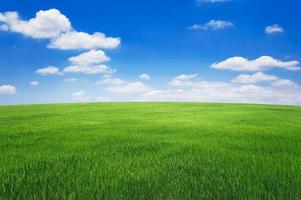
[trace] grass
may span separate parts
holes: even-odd
[[[229,104],[189,103],[90,103],[88,104],[68,104],[5,106],[0,106],[0,199],[163,199],[301,199],[301,107],[286,106]]]

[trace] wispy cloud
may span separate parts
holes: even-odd
[[[59,68],[53,66],[50,66],[42,68],[36,70],[36,73],[43,76],[50,75],[63,75],[62,71],[61,73],[59,69]]]
[[[291,88],[297,88],[298,86],[298,84],[291,80],[286,79],[282,79],[274,75],[266,74],[262,72],[257,72],[257,73],[249,75],[250,74],[243,74],[239,75],[232,80],[233,83],[248,84],[256,84],[264,82],[268,83],[272,86],[276,88],[284,88],[282,87]]]
[[[113,73],[117,70],[115,70],[106,65],[101,65],[85,66],[75,65],[73,66],[69,66],[63,69],[65,70],[62,70],[66,73],[76,73],[93,74],[108,74]]]
[[[79,80],[76,78],[67,78],[63,80],[65,81],[63,82],[75,82]]]
[[[30,85],[35,86],[39,85],[39,82],[35,80],[34,80],[30,82]]]
[[[265,32],[268,34],[280,33],[284,32],[283,26],[282,28],[280,25],[276,24],[268,26],[265,28]]]
[[[147,92],[151,90],[151,87],[148,86],[141,82],[131,82],[133,83],[128,83],[124,85],[111,87],[106,88],[106,90],[111,92],[123,94],[132,93],[143,93]]]
[[[188,28],[188,29],[193,30],[219,30],[229,28],[234,26],[232,22],[228,21],[218,20],[210,20],[210,21],[204,24],[195,24],[189,27]]]
[[[228,2],[232,0],[197,0],[197,4],[200,5],[208,3],[219,3]]]
[[[193,82],[192,81],[199,75],[196,73],[192,74],[181,74],[173,78],[169,83],[169,85],[174,86],[191,86]]]
[[[72,96],[77,98],[81,98],[86,96],[84,92],[85,91],[77,91],[79,92],[74,92],[72,95]]]
[[[81,90],[81,91],[76,92],[72,93],[73,98],[78,101],[83,101],[83,102],[91,100],[90,99],[90,97],[86,95],[84,91]]]
[[[120,78],[116,78],[112,76],[107,76],[109,77],[104,77],[104,79],[97,81],[96,84],[101,85],[112,85],[110,86],[122,85],[126,83],[126,81],[124,81],[124,80]]]
[[[276,81],[275,79],[276,76],[270,75],[265,78],[275,81],[272,81],[269,86],[258,85],[254,83],[253,84],[250,82],[256,82],[260,80],[252,81],[246,81],[243,83],[219,82],[192,80],[190,78],[190,84],[183,87],[183,85],[174,85],[173,84],[174,88],[168,89],[154,89],[147,92],[142,95],[142,100],[153,101],[194,101],[217,102],[235,102],[258,103],[270,103],[301,104],[301,87],[297,84],[290,80],[282,79],[278,78],[278,76]],[[254,79],[251,75],[250,77]]]
[[[271,83],[272,86],[278,88],[299,88],[299,85],[293,81],[292,80],[284,79],[280,79],[276,81]]]
[[[150,80],[151,79],[150,75],[143,73],[145,74],[141,74],[139,77],[140,79],[145,80]]]
[[[232,82],[236,83],[253,84],[261,82],[269,82],[279,80],[279,78],[277,76],[266,74],[262,72],[258,72],[256,73],[251,75],[247,74],[243,74],[239,75],[232,80]]]

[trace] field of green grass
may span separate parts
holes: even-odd
[[[293,106],[193,103],[89,103],[83,104],[26,105],[18,106],[0,106],[0,199],[112,199],[227,199],[301,199],[301,107]]]

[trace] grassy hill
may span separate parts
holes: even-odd
[[[90,103],[88,104],[65,104],[10,106],[0,106],[0,199],[196,199],[301,199],[301,107],[287,106],[228,104],[186,103]]]

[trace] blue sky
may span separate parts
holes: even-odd
[[[300,76],[301,46],[301,19],[298,15],[301,8],[301,2],[296,0],[279,1],[265,0],[230,0],[138,1],[104,0],[87,2],[80,0],[70,2],[65,0],[51,1],[26,0],[22,4],[16,0],[2,0],[0,7],[0,104],[46,103],[57,102],[100,101],[196,101],[301,104],[301,80]]]

